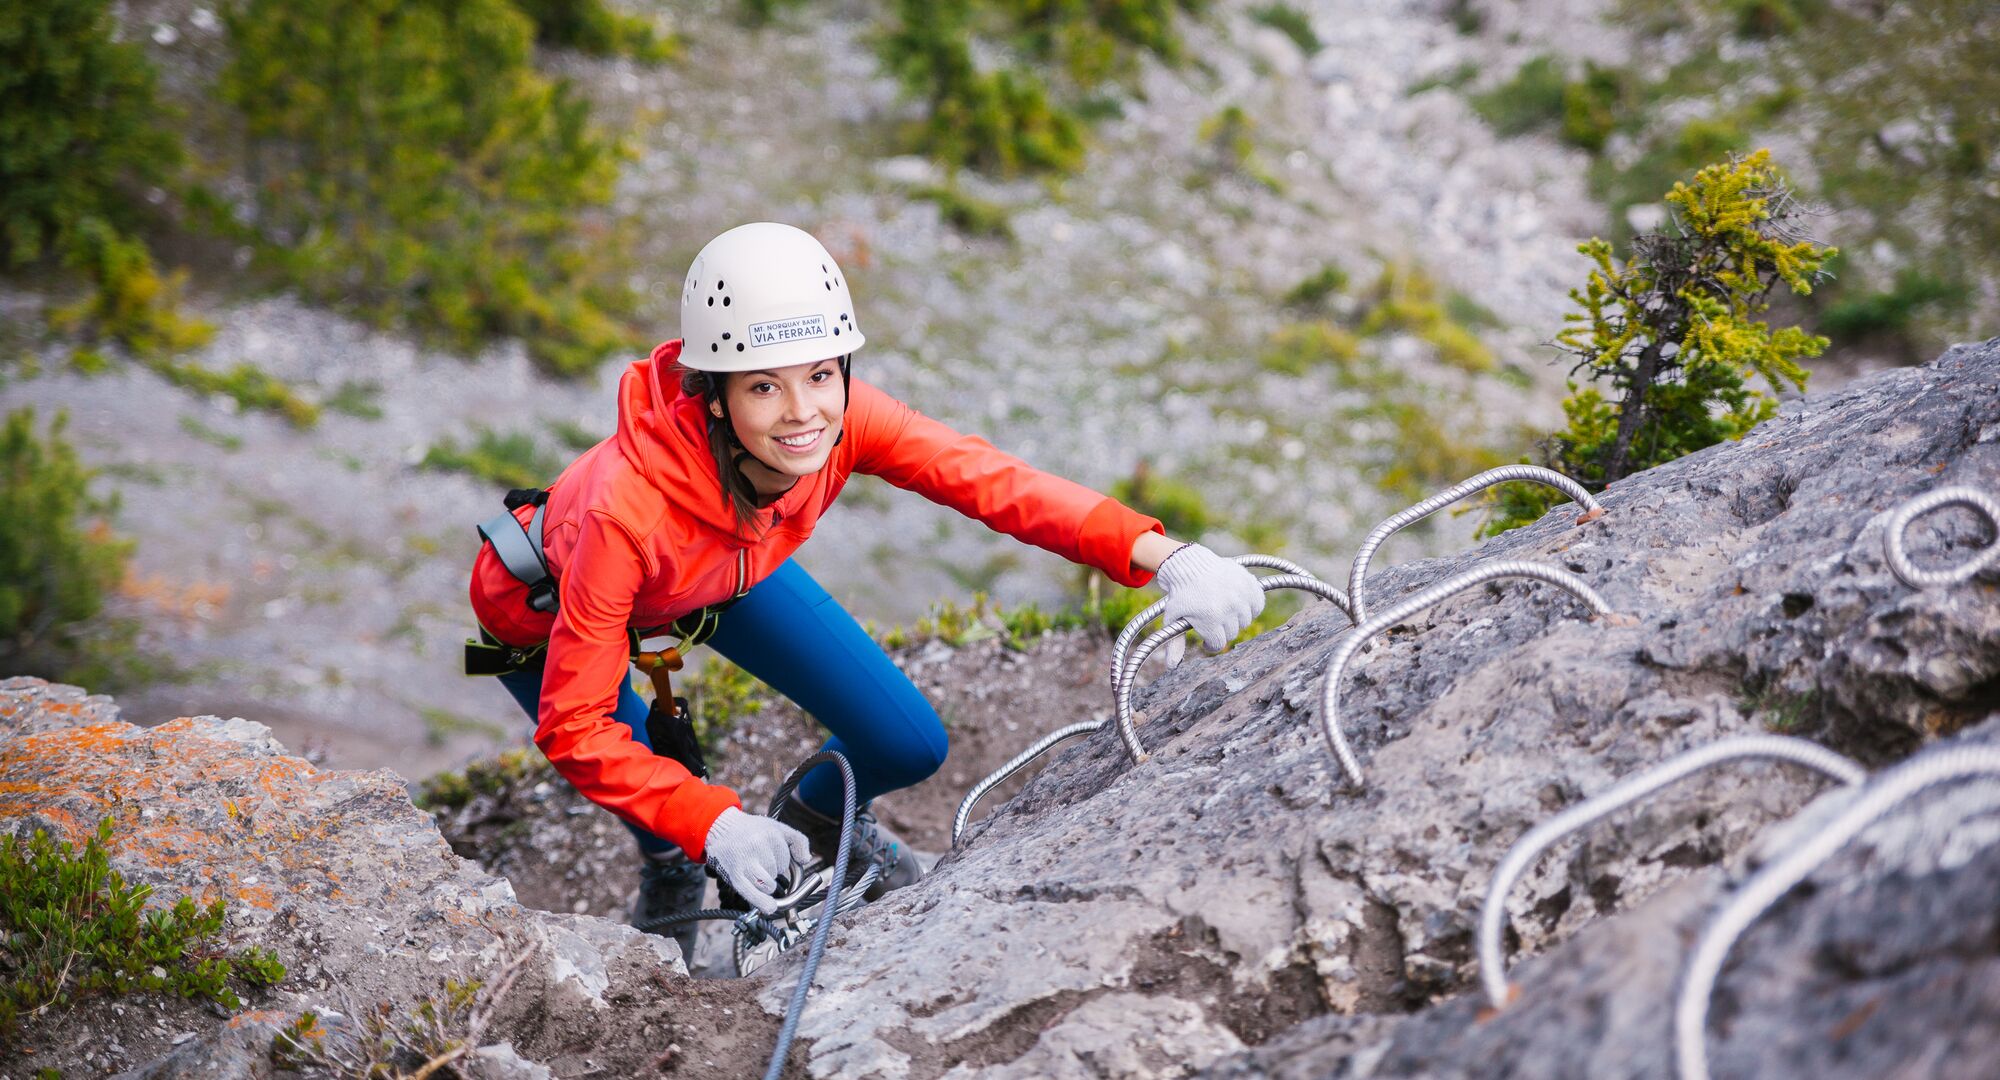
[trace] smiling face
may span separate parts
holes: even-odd
[[[813,474],[825,466],[840,432],[847,394],[837,359],[827,359],[814,363],[728,374],[725,390],[729,416],[737,436],[753,459],[742,463],[745,474],[760,494],[775,495],[789,489],[799,478]]]

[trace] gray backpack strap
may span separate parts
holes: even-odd
[[[558,606],[556,583],[548,570],[541,543],[546,506],[545,497],[536,501],[536,507],[529,526],[525,530],[511,510],[496,516],[478,526],[478,532],[493,548],[508,572],[529,587],[528,605],[535,610],[554,613]]]

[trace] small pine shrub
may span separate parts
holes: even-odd
[[[1776,392],[1787,384],[1803,390],[1807,375],[1798,361],[1818,355],[1828,342],[1795,326],[1775,330],[1755,318],[1770,307],[1766,298],[1778,284],[1808,295],[1832,251],[1805,234],[1802,208],[1764,150],[1699,170],[1691,183],[1677,183],[1666,199],[1676,210],[1670,231],[1639,236],[1623,264],[1614,261],[1610,244],[1597,238],[1578,248],[1595,263],[1586,286],[1570,294],[1578,309],[1557,341],[1591,385],[1576,385],[1563,407],[1569,424],[1544,446],[1544,462],[1595,490],[1642,470],[1743,434],[1776,412],[1776,401],[1749,386],[1750,377],[1760,377]],[[1536,519],[1560,497],[1542,488],[1509,484],[1493,496],[1497,512],[1479,531],[1488,536]]]
[[[1478,373],[1496,369],[1497,359],[1471,329],[1454,320],[1447,304],[1439,299],[1437,286],[1422,270],[1408,265],[1392,264],[1386,266],[1372,289],[1373,305],[1361,321],[1360,334],[1373,335],[1391,331],[1410,332],[1433,346],[1440,361],[1461,370]]]
[[[431,776],[420,783],[412,801],[418,807],[434,813],[462,808],[478,795],[492,795],[532,780],[554,778],[554,770],[539,750],[532,748],[508,749],[491,758],[476,760],[459,772],[445,772]]]
[[[531,64],[535,25],[505,0],[368,0],[249,0],[226,9],[232,56],[220,79],[221,96],[241,113],[258,204],[253,235],[261,260],[308,295],[383,324],[408,325],[467,351],[496,336],[518,336],[541,366],[557,374],[578,375],[637,341],[627,321],[637,299],[613,276],[621,257],[613,234],[590,215],[608,202],[624,148],[592,125],[588,104],[565,84],[544,79]]]
[[[1630,79],[1621,71],[1587,62],[1582,80],[1565,83],[1562,101],[1561,135],[1565,141],[1594,154],[1602,151],[1610,135],[1626,118],[1634,91]]]
[[[283,418],[295,428],[308,429],[316,425],[320,416],[320,407],[302,397],[289,385],[243,362],[225,373],[218,373],[195,365],[160,359],[148,364],[152,369],[174,384],[198,393],[228,397],[242,409],[270,412]]]
[[[133,543],[113,536],[104,522],[115,509],[115,502],[91,497],[87,487],[94,473],[83,466],[63,436],[68,416],[59,412],[43,438],[36,435],[34,411],[25,408],[9,414],[0,435],[0,671],[58,677],[84,658],[106,600],[124,576]]]
[[[696,736],[706,756],[716,754],[720,743],[742,718],[758,714],[775,695],[774,691],[744,669],[726,660],[713,657],[696,673],[683,682],[682,686],[693,714]]]
[[[1965,284],[1914,269],[1899,272],[1891,289],[1843,296],[1828,304],[1820,316],[1819,327],[1833,339],[1845,341],[1876,335],[1901,335],[1909,332],[1923,313],[1930,310],[1949,309],[1965,302],[1970,291]]]
[[[25,841],[9,835],[0,845],[0,932],[7,947],[0,949],[0,1034],[11,1033],[25,1015],[49,1007],[64,1007],[86,996],[148,992],[210,1000],[232,1010],[242,1006],[230,980],[267,988],[283,979],[287,971],[270,950],[254,949],[232,955],[220,943],[226,909],[219,898],[203,906],[184,896],[170,908],[146,910],[151,886],[128,886],[119,873],[110,869],[107,849],[113,834],[112,820],[106,818],[80,851],[38,829]]]
[[[955,185],[927,185],[911,190],[911,198],[933,203],[938,207],[941,219],[964,234],[1008,241],[1015,239],[1006,208],[996,203],[970,195]]]
[[[1263,370],[1290,376],[1302,376],[1325,365],[1343,369],[1361,355],[1361,341],[1355,335],[1328,322],[1317,321],[1283,326],[1273,333],[1265,350],[1259,354],[1258,361]]]

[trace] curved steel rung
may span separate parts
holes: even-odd
[[[1405,619],[1464,590],[1501,578],[1521,577],[1556,585],[1585,601],[1595,615],[1612,615],[1612,609],[1588,584],[1569,572],[1534,562],[1504,561],[1483,565],[1434,585],[1366,622],[1342,640],[1329,663],[1322,696],[1322,727],[1344,771],[1357,787],[1364,783],[1359,765],[1338,726],[1338,694],[1340,678],[1352,657],[1373,637]]]
[[[1358,549],[1350,570],[1348,593],[1353,603],[1353,617],[1357,622],[1367,619],[1362,587],[1368,565],[1376,551],[1390,536],[1473,493],[1510,481],[1529,481],[1557,489],[1585,508],[1584,520],[1603,514],[1604,509],[1577,481],[1556,471],[1533,465],[1510,465],[1485,471],[1428,498],[1382,521],[1367,536]]]
[[[1938,489],[1911,499],[1896,509],[1885,526],[1885,556],[1894,574],[1912,589],[1953,584],[1969,580],[1990,565],[2000,561],[2000,502],[1972,487],[1957,486]],[[1910,560],[1905,547],[1907,531],[1918,517],[1948,506],[1960,506],[1970,509],[1983,518],[1994,537],[1985,547],[1957,566],[1938,570],[1927,570],[1916,567]]]
[[[1785,761],[1804,766],[1848,785],[1864,782],[1867,770],[1850,759],[1804,739],[1772,735],[1756,735],[1727,739],[1688,750],[1616,783],[1609,789],[1576,804],[1530,830],[1507,853],[1494,872],[1482,907],[1477,949],[1482,982],[1493,1009],[1506,1007],[1508,989],[1501,941],[1506,920],[1505,900],[1519,878],[1547,848],[1568,835],[1591,825],[1610,814],[1694,774],[1720,764],[1746,758]]]

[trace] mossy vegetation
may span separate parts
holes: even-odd
[[[478,795],[495,795],[522,784],[557,779],[557,773],[538,749],[526,747],[505,750],[492,757],[474,761],[463,770],[438,773],[422,781],[413,796],[415,806],[435,813],[462,808]]]
[[[716,754],[721,742],[741,719],[761,713],[768,702],[776,699],[776,692],[742,668],[723,658],[712,658],[698,671],[680,684],[692,711],[696,735],[706,756]]]
[[[320,407],[302,396],[288,384],[247,363],[239,363],[226,372],[216,372],[198,365],[165,357],[150,360],[147,366],[175,385],[203,395],[224,397],[234,402],[240,409],[269,412],[284,419],[295,428],[306,429],[316,425],[320,417]]]
[[[1465,371],[1477,373],[1491,371],[1498,367],[1496,357],[1472,329],[1453,317],[1453,309],[1470,317],[1477,306],[1462,298],[1452,306],[1440,298],[1438,286],[1420,269],[1412,265],[1391,262],[1385,268],[1368,293],[1371,305],[1361,319],[1359,332],[1366,337],[1393,331],[1409,332],[1432,345],[1440,362]]]
[[[612,10],[601,0],[510,0],[513,4],[534,22],[536,42],[546,45],[571,48],[587,53],[604,56],[621,55],[648,62],[662,62],[680,57],[682,49],[678,39],[658,33],[648,19]]]
[[[0,1035],[11,1035],[28,1016],[93,996],[148,992],[211,1001],[232,1010],[242,1006],[234,986],[274,986],[286,976],[286,968],[270,950],[255,948],[232,952],[221,941],[226,907],[219,898],[204,905],[185,895],[170,907],[147,909],[151,886],[131,886],[108,865],[114,825],[107,817],[79,850],[39,829],[25,840],[9,835],[0,846],[0,994]]]
[[[1114,483],[1108,494],[1138,512],[1157,518],[1169,535],[1179,539],[1198,540],[1217,523],[1204,498],[1195,488],[1173,477],[1156,474],[1149,461],[1141,459],[1131,475]]]
[[[1806,235],[1806,214],[1765,150],[1707,167],[1666,195],[1675,212],[1668,231],[1636,238],[1625,261],[1614,260],[1610,243],[1595,238],[1578,249],[1596,264],[1585,286],[1570,293],[1578,310],[1568,315],[1557,342],[1587,381],[1562,404],[1569,424],[1542,445],[1542,462],[1597,490],[1625,476],[1743,434],[1776,412],[1776,400],[1749,385],[1750,377],[1762,378],[1775,393],[1787,385],[1802,389],[1807,376],[1799,361],[1818,355],[1828,342],[1796,326],[1774,329],[1756,317],[1769,309],[1768,295],[1781,284],[1800,294],[1810,293],[1832,251]],[[1561,497],[1545,488],[1511,485],[1494,490],[1495,515],[1481,529],[1486,536],[1535,520]]]
[[[527,432],[499,432],[479,427],[470,447],[461,447],[457,440],[447,437],[427,449],[419,465],[421,469],[463,473],[509,489],[547,486],[561,470],[563,463],[543,449],[532,434]]]
[[[938,208],[941,219],[965,235],[1012,242],[1014,237],[1007,209],[1000,204],[971,195],[955,183],[919,186],[909,192],[911,198],[932,203]]]
[[[1346,288],[1349,280],[1348,273],[1338,265],[1328,262],[1302,279],[1283,296],[1282,301],[1286,306],[1308,310],[1321,308],[1333,297]]]
[[[1251,180],[1275,193],[1283,193],[1284,185],[1266,166],[1258,153],[1255,138],[1255,122],[1240,105],[1231,104],[1204,120],[1197,132],[1198,138],[1209,146],[1216,168],[1223,172],[1236,174]]]

